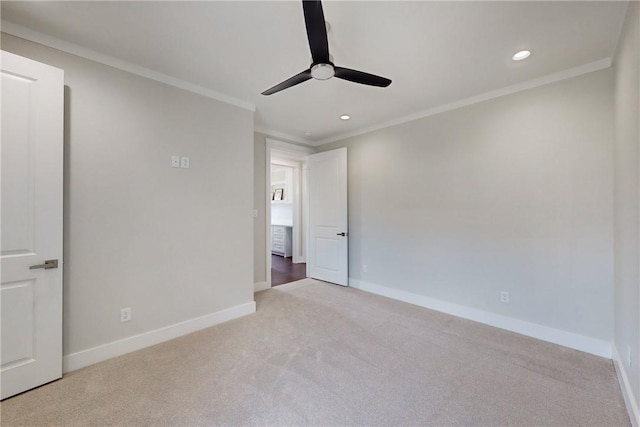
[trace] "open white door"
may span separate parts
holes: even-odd
[[[62,238],[63,216],[63,131],[64,83],[62,70],[2,51],[1,56],[1,117],[2,121],[1,138],[1,282],[0,289],[1,311],[0,387],[2,399],[62,377]]]
[[[348,244],[347,177],[347,148],[342,148],[326,152],[310,155],[308,159],[309,215],[309,236],[308,273],[310,277],[348,287]]]

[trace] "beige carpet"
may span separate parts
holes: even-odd
[[[313,425],[510,425],[619,426],[630,425],[611,361],[364,292],[307,279],[256,294],[258,313],[77,371],[54,383],[1,402],[2,425]]]

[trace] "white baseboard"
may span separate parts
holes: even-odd
[[[259,292],[270,288],[269,283],[266,281],[261,281],[263,282],[258,282],[254,283],[254,293],[257,292]]]
[[[510,331],[592,354],[610,359],[612,355],[612,344],[606,341],[529,322],[477,309],[428,297],[350,278],[349,285],[354,288],[438,311]]]
[[[168,326],[105,344],[85,350],[67,355],[63,357],[63,372],[69,372],[118,356],[163,342],[243,316],[255,313],[256,309],[255,301],[251,302]]]
[[[613,348],[613,360],[615,368],[626,406],[631,422],[634,427],[640,427],[640,410],[638,406],[638,401],[634,395],[629,379],[624,362],[623,362],[616,345],[614,343]]]

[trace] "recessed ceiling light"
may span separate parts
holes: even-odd
[[[312,132],[310,131],[306,131],[305,130],[304,135],[308,137],[312,136]]]
[[[345,121],[350,119],[351,117],[349,115],[345,114],[343,115],[342,116],[341,114],[340,119]]]
[[[520,51],[514,54],[512,58],[514,61],[518,61],[523,60],[527,58],[531,55],[531,52],[527,50],[522,50],[524,51]]]

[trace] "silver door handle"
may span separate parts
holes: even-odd
[[[58,262],[57,258],[52,260],[46,260],[45,259],[44,264],[34,265],[30,266],[29,269],[41,269],[39,268],[48,269],[53,269],[58,268]]]
[[[339,233],[336,234],[339,236],[347,236],[347,233],[343,232]]]

